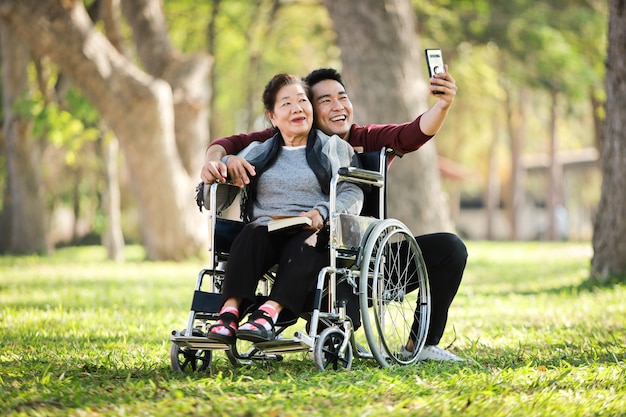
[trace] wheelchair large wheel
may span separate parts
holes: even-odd
[[[201,373],[210,368],[212,361],[212,350],[198,350],[185,347],[181,347],[175,343],[172,343],[170,354],[172,368],[176,371],[186,374]],[[198,329],[193,329],[192,334],[194,336],[200,336],[204,337],[204,333]],[[184,334],[187,330],[184,330],[180,333]]]
[[[316,341],[314,348],[314,359],[317,367],[321,370],[325,370],[331,368],[334,370],[343,369],[350,369],[353,361],[353,355],[352,346],[349,342],[346,347],[345,352],[341,353],[340,348],[345,339],[345,333],[339,329],[334,327],[330,327],[323,330]]]
[[[376,223],[372,228],[365,241],[360,267],[359,297],[363,326],[371,352],[381,366],[386,367],[393,364],[408,365],[414,363],[425,342],[430,316],[430,293],[425,264],[419,247],[409,229],[398,220],[387,219]],[[409,339],[413,340],[415,347],[411,354],[401,351]]]

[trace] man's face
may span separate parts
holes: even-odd
[[[334,80],[324,80],[315,84],[312,88],[316,127],[329,135],[335,134],[343,138],[349,131],[352,124],[353,116],[353,107],[343,86],[338,82]]]

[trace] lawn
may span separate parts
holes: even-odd
[[[273,416],[571,416],[626,416],[626,285],[596,287],[586,283],[591,251],[588,243],[532,243],[468,242],[469,258],[464,280],[452,308],[442,346],[474,362],[470,364],[424,363],[409,367],[380,369],[375,362],[356,358],[351,371],[319,371],[306,353],[287,354],[283,362],[261,363],[234,369],[221,351],[215,354],[212,367],[206,374],[182,375],[171,370],[169,332],[185,326],[196,276],[204,262],[192,259],[183,263],[143,262],[141,248],[128,247],[126,264],[107,262],[102,247],[64,248],[51,257],[0,257],[0,409],[5,416]]]

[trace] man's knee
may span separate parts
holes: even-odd
[[[448,245],[450,246],[452,255],[456,258],[455,259],[466,261],[468,254],[467,248],[463,240],[456,235],[451,233],[446,233],[446,237],[448,241]]]
[[[462,239],[453,233],[444,232],[415,236],[417,242],[425,256],[426,257],[433,257],[433,259],[441,259],[442,257],[457,262],[465,262],[468,256],[467,248]]]

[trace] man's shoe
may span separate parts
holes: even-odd
[[[437,361],[465,362],[467,360],[454,354],[435,345],[426,345],[419,354],[417,360],[420,361],[430,360]]]

